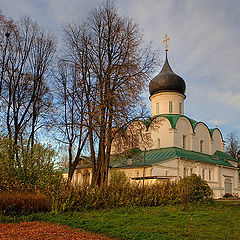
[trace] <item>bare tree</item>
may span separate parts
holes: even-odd
[[[7,41],[1,51],[1,76],[2,90],[1,95],[3,103],[3,108],[1,112],[3,117],[9,138],[13,140],[16,147],[16,159],[18,159],[17,149],[26,139],[29,147],[30,143],[33,148],[35,133],[40,127],[40,117],[47,113],[45,112],[51,104],[51,99],[47,79],[47,73],[50,62],[55,52],[56,44],[54,38],[48,34],[29,18],[26,17],[15,23],[11,21],[6,22],[5,27],[7,30]]]
[[[232,131],[229,135],[228,133],[227,139],[226,152],[230,154],[230,155],[236,159],[237,159],[238,155],[238,151],[240,150],[240,142],[238,133],[236,131]]]
[[[85,114],[88,131],[88,138],[91,154],[93,175],[92,180],[92,185],[101,185],[107,182],[110,157],[112,143],[116,127],[122,126],[127,121],[136,113],[136,105],[139,104],[140,95],[148,80],[148,75],[151,71],[155,60],[155,55],[149,46],[143,47],[142,33],[138,25],[131,19],[120,17],[116,8],[113,2],[107,1],[91,12],[89,16],[85,22],[77,24],[70,24],[65,30],[66,56],[65,60],[77,66],[80,81],[80,85],[83,92],[83,98],[87,107]]]
[[[35,132],[48,123],[48,115],[52,109],[52,95],[48,86],[49,82],[47,82],[49,75],[48,71],[50,67],[53,60],[54,55],[56,51],[56,41],[52,35],[43,30],[39,29],[36,37],[30,52],[29,61],[31,73],[33,76],[33,88],[34,96],[32,105],[31,110],[32,117],[31,122],[31,127],[28,143],[31,143],[31,147],[33,147],[35,138]]]
[[[60,133],[57,139],[68,146],[68,170],[69,168],[68,177],[68,184],[70,184],[75,170],[81,159],[81,155],[88,137],[88,132],[86,126],[84,114],[86,107],[83,96],[83,92],[81,89],[80,82],[78,78],[78,71],[76,65],[68,64],[65,61],[61,60],[59,62],[59,73],[57,93],[58,93],[58,107],[60,111],[57,115],[56,124],[55,124]]]

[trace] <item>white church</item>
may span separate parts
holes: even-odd
[[[186,176],[193,174],[197,174],[206,180],[213,192],[213,198],[221,198],[227,193],[240,196],[238,164],[237,160],[224,152],[224,142],[223,137],[220,131],[217,127],[211,129],[203,122],[194,120],[184,115],[184,106],[186,85],[184,80],[179,76],[173,72],[168,61],[167,54],[167,35],[165,41],[166,43],[166,57],[165,62],[159,74],[153,78],[149,85],[150,98],[151,102],[152,117],[141,121],[132,122],[125,130],[126,135],[131,132],[134,128],[134,132],[139,134],[138,154],[133,154],[133,156],[125,156],[111,161],[111,171],[116,170],[123,171],[131,182],[142,183],[143,181],[148,184],[165,181],[176,181]],[[73,178],[73,182],[77,184],[90,183],[91,179],[91,167],[87,159],[83,159],[75,172]],[[113,143],[112,152],[113,156],[117,153],[121,153],[128,147],[126,143],[115,140]],[[140,140],[140,135],[144,137]]]
[[[168,61],[167,54],[168,49],[166,43],[166,57],[165,62],[159,74],[153,78],[149,85],[152,115],[150,119],[143,121],[134,122],[127,127],[137,131],[142,129],[150,144],[140,144],[141,153],[137,155],[121,161],[113,162],[112,167],[124,171],[131,181],[140,182],[144,180],[149,183],[153,183],[158,181],[175,180],[194,174],[201,176],[209,185],[213,191],[213,198],[221,198],[227,193],[237,195],[240,193],[239,184],[238,161],[224,152],[224,142],[223,137],[220,131],[217,127],[211,129],[203,122],[194,120],[184,115],[184,106],[186,85],[184,80],[179,76],[173,72]],[[114,142],[113,152],[117,152],[121,151],[121,145]]]

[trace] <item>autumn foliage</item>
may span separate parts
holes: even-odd
[[[29,214],[35,212],[43,212],[50,211],[51,209],[51,204],[50,200],[48,196],[39,192],[30,193],[13,191],[15,192],[0,192],[0,212],[7,215],[14,215]]]
[[[177,182],[171,182],[157,183],[150,185],[131,184],[127,181],[124,185],[122,182],[113,182],[108,185],[105,185],[99,188],[90,188],[86,186],[79,186],[70,188],[64,191],[59,189],[59,194],[55,194],[56,197],[53,202],[53,207],[55,212],[70,211],[80,211],[84,209],[116,208],[117,207],[142,206],[158,206],[172,204],[184,204],[195,202],[197,203],[209,201],[211,198],[211,191],[209,186],[198,176],[192,175]]]

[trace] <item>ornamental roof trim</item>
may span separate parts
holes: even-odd
[[[146,126],[147,131],[148,130],[150,126],[153,121],[154,120],[159,117],[163,117],[167,119],[170,123],[172,128],[175,129],[176,129],[176,125],[178,120],[182,117],[186,118],[190,123],[192,127],[193,133],[195,133],[196,126],[201,123],[205,125],[208,130],[209,133],[211,138],[213,137],[213,132],[216,130],[218,130],[221,136],[223,142],[224,142],[223,137],[221,132],[218,128],[210,129],[208,127],[205,123],[201,121],[197,121],[188,117],[184,115],[178,114],[161,114],[159,115],[155,115],[155,116],[151,118],[147,118],[143,120],[142,119],[142,123]]]

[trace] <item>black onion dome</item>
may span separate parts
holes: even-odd
[[[180,93],[184,95],[185,93],[186,88],[185,81],[179,76],[173,72],[170,66],[167,57],[167,53],[166,55],[166,59],[163,67],[161,71],[158,75],[153,78],[149,85],[149,91],[151,96],[154,94],[162,92],[166,92],[171,91]]]

